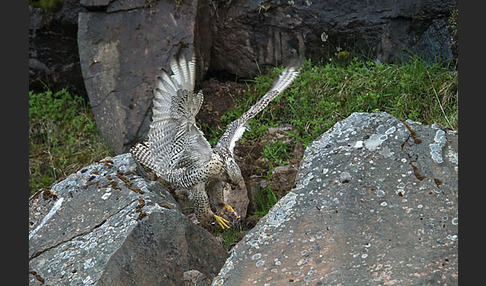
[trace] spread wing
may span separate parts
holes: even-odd
[[[156,78],[156,86],[153,92],[154,96],[152,109],[153,114],[148,137],[148,142],[138,144],[132,149],[141,150],[134,157],[143,158],[148,158],[141,162],[153,168],[157,175],[176,186],[191,187],[194,182],[188,182],[188,178],[197,178],[197,174],[211,158],[212,151],[210,145],[195,123],[195,117],[201,106],[203,99],[202,91],[194,95],[195,75],[195,56],[193,55],[191,61],[187,61],[183,53],[179,58],[172,57],[170,63],[173,74],[171,75],[164,71]]]
[[[255,117],[260,112],[275,98],[287,88],[299,74],[302,63],[300,62],[289,66],[280,74],[278,79],[274,83],[271,89],[254,105],[239,118],[231,123],[216,145],[216,148],[227,148],[232,154],[236,143],[242,136],[246,129],[248,121]]]

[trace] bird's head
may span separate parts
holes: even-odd
[[[232,156],[228,156],[228,157],[225,162],[225,167],[228,177],[229,182],[235,185],[239,183],[242,178],[241,171],[239,167]]]

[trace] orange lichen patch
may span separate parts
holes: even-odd
[[[413,139],[415,144],[419,144],[423,141],[422,140],[418,138],[416,133],[408,124],[404,123],[404,124],[411,133],[411,135]]]
[[[139,200],[138,198],[139,203],[136,208],[136,212],[140,213],[137,219],[137,220],[141,220],[143,218],[147,215],[145,211],[144,211],[141,209],[145,206],[145,202],[144,199],[140,197]]]
[[[410,164],[412,167],[413,168],[415,177],[420,181],[421,181],[425,178],[427,178],[427,177],[420,174],[417,167],[414,164],[410,163]]]
[[[57,200],[57,195],[56,195],[54,190],[50,191],[52,190],[49,188],[45,189],[44,190],[42,193],[42,197],[44,200],[48,200],[52,198],[53,200]]]
[[[99,161],[99,163],[103,163],[106,167],[111,168],[113,167],[114,162],[112,160],[108,159],[104,160]]]

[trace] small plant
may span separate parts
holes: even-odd
[[[61,8],[64,2],[64,0],[29,0],[29,5],[32,5],[30,6],[41,8],[45,10],[53,9],[57,9]]]
[[[275,167],[282,166],[289,164],[290,159],[294,157],[292,152],[293,146],[296,144],[284,143],[281,141],[274,141],[265,145],[261,155],[269,161],[270,166],[268,172],[268,178],[273,171]]]
[[[258,207],[254,214],[261,216],[265,216],[274,205],[278,202],[278,198],[270,187],[265,188],[259,191],[255,194],[254,199]]]
[[[221,238],[223,247],[228,251],[238,242],[243,238],[246,232],[246,231],[242,229],[241,224],[237,224],[228,229],[222,230],[217,230],[219,231],[212,234],[216,236],[217,236]]]
[[[451,35],[453,38],[457,36],[458,22],[458,6],[456,6],[452,9],[451,14],[448,19],[448,23],[450,26]]]

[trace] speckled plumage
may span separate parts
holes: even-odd
[[[131,153],[138,161],[154,170],[157,175],[179,189],[188,190],[189,198],[193,203],[196,216],[201,223],[206,223],[214,214],[211,205],[216,211],[220,211],[223,205],[222,182],[227,181],[236,184],[242,179],[241,172],[233,157],[233,152],[235,144],[241,137],[246,129],[247,122],[265,108],[268,104],[272,100],[288,87],[300,72],[300,65],[290,66],[283,71],[271,89],[253,106],[238,119],[231,123],[213,150],[200,129],[196,126],[195,117],[203,102],[202,90],[194,94],[195,76],[195,55],[188,62],[182,52],[178,58],[172,57],[170,63],[172,75],[164,71],[157,77],[154,91],[153,108],[153,114],[147,142],[139,143],[132,147]],[[210,189],[211,201],[205,190],[206,186]]]

